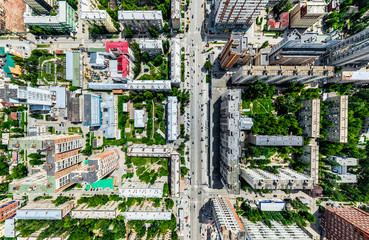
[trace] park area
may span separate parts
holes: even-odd
[[[273,105],[272,107],[271,99],[255,99],[257,100],[249,101],[242,101],[242,114],[245,115],[263,114],[267,114],[274,110]]]

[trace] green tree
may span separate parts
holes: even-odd
[[[157,30],[151,26],[149,28],[149,33],[151,37],[156,38],[160,35],[159,34]]]
[[[262,44],[261,49],[265,48],[269,46],[269,41],[266,41]]]
[[[212,65],[210,61],[208,59],[204,64],[204,68],[209,71],[211,69]]]
[[[127,26],[124,31],[124,34],[125,38],[132,38],[133,36],[133,32],[130,27]]]
[[[166,23],[165,23],[162,30],[164,31],[162,32],[169,33],[169,25]]]

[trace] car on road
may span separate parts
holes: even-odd
[[[277,195],[273,195],[273,197],[277,197]]]
[[[202,191],[199,191],[198,194],[202,194]]]

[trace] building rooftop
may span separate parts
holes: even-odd
[[[151,39],[146,40],[140,39],[139,41],[139,45],[141,50],[144,49],[161,49],[162,47],[162,40],[149,40]]]
[[[169,80],[136,80],[132,81],[127,81],[127,83],[120,83],[122,84],[116,83],[88,83],[88,88],[96,90],[115,90],[119,89],[128,90],[143,90],[164,91],[169,91],[171,88],[171,81]]]
[[[277,180],[287,180],[285,181],[294,180],[312,180],[311,178],[305,175],[288,168],[280,168],[278,169],[279,173],[278,175],[259,169],[242,168],[242,172],[247,175],[248,175],[248,177],[254,180],[264,180],[268,179]]]
[[[227,198],[216,197],[212,199],[213,207],[215,211],[215,213],[214,211],[219,233],[223,230],[227,230],[232,232],[233,233],[237,234],[238,232],[245,231],[245,229],[244,225],[239,218],[236,212],[228,198]]]
[[[77,52],[66,51],[66,80],[70,80],[72,81],[72,85],[75,86],[79,87],[80,85],[80,54],[81,53]]]
[[[91,9],[90,2],[92,0],[81,0],[80,3],[80,11],[79,18],[82,20],[91,20],[89,19],[96,20],[102,20],[107,18],[107,11],[105,10]]]
[[[146,121],[146,117],[145,110],[136,110],[138,109],[134,110],[134,127],[137,128],[144,128],[145,126]]]
[[[299,227],[295,224],[287,226],[283,225],[279,222],[271,221],[272,228],[269,228],[264,222],[259,222],[255,223],[251,222],[245,218],[242,218],[242,222],[243,222],[246,229],[246,234],[250,239],[255,240],[283,240],[287,239],[292,240],[311,240],[311,238]]]
[[[58,14],[55,16],[34,16],[33,17],[32,12],[25,12],[23,16],[24,18],[24,23],[27,24],[31,25],[46,24],[50,25],[51,24],[56,24],[63,23],[67,22],[67,14],[68,16],[67,10],[67,6],[69,6],[66,1],[59,1],[58,4],[58,10],[57,8]]]
[[[181,50],[180,39],[172,39],[171,42],[171,52],[170,50],[171,58],[171,67],[170,65],[171,71],[171,79],[172,83],[177,83],[181,82]]]
[[[177,103],[178,105],[178,100],[176,96],[170,96],[166,99],[168,100],[167,109],[167,128],[168,138],[167,136],[168,141],[173,141],[177,140],[178,134],[178,108]]]
[[[127,183],[123,183],[123,184],[119,190],[119,195],[122,197],[136,197],[155,198],[162,198],[163,194],[163,187],[164,183],[155,183],[154,185],[146,184],[142,182],[125,182]]]
[[[171,156],[172,148],[166,145],[156,145],[150,146],[142,144],[135,144],[127,148],[127,156],[131,156],[148,157],[169,157]]]
[[[51,86],[49,90],[56,93],[56,103],[54,107],[57,108],[65,109],[66,107],[66,89],[65,87]]]
[[[171,213],[170,211],[164,212],[148,212],[142,211],[144,212],[126,212],[125,215],[125,219],[130,220],[170,220],[171,218]]]
[[[117,125],[115,115],[114,100],[114,96],[112,95],[105,95],[105,99],[104,100],[101,104],[101,106],[103,110],[103,117],[106,123],[108,124],[104,124],[100,127],[103,132],[104,130],[105,138],[116,138],[117,133],[116,135]]]
[[[358,208],[350,206],[342,206],[336,207],[330,206],[326,206],[323,208],[327,211],[333,212],[353,225],[359,229],[365,232],[369,235],[369,213],[366,212]]]
[[[126,10],[122,10],[124,11],[118,11],[118,20],[122,21],[127,20],[161,20],[162,18],[162,12],[160,11],[139,10],[136,11]]]

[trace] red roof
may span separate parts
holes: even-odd
[[[13,121],[17,121],[18,120],[18,116],[17,112],[11,112],[10,115],[10,119]]]
[[[289,12],[285,12],[281,13],[281,18],[282,26],[289,26]]]
[[[271,29],[281,28],[280,27],[280,22],[276,22],[276,21],[271,19],[271,20],[268,21],[268,23]]]
[[[122,61],[121,67],[122,69],[122,75],[123,77],[127,77],[129,74],[129,61],[128,56],[124,55],[121,56],[123,56]],[[118,67],[119,69],[119,66]]]
[[[125,54],[123,53],[128,53],[129,46],[128,42],[124,42],[119,41],[115,42],[106,42],[106,52],[109,52],[109,50],[115,50],[119,52],[120,53]]]

